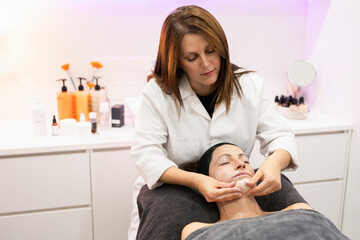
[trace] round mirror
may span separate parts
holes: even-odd
[[[302,87],[310,84],[314,81],[316,77],[316,73],[315,69],[312,64],[303,60],[295,60],[290,66],[287,73],[287,78],[288,76],[289,81],[295,85]]]

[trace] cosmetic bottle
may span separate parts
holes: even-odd
[[[274,99],[275,105],[279,105],[279,97],[277,96],[275,96],[275,101]]]
[[[90,112],[89,114],[89,118],[91,125],[91,131],[92,133],[96,133],[97,129],[97,116],[96,112]]]
[[[285,96],[283,95],[281,95],[279,100],[279,104],[282,105],[286,104],[285,103]]]
[[[47,132],[46,119],[46,115],[45,106],[41,104],[40,99],[41,98],[37,97],[35,103],[32,108],[32,119],[33,135],[36,136],[46,136]]]
[[[308,109],[304,101],[304,97],[300,97],[299,100],[299,108],[301,112],[306,113],[308,112]]]
[[[100,110],[99,112],[100,106],[100,89],[101,89],[99,84],[98,83],[99,76],[95,78],[96,84],[94,88],[95,89],[90,92],[90,111],[96,113],[97,117],[97,122],[99,122],[100,118]]]
[[[83,113],[84,113],[85,119],[87,122],[89,119],[89,104],[90,106],[89,98],[89,94],[88,92],[84,90],[84,86],[82,85],[82,81],[87,79],[80,77],[78,77],[78,78],[80,82],[78,89],[75,94],[75,102],[76,116],[76,120],[79,121],[80,121],[80,114]]]
[[[52,126],[52,135],[55,136],[59,135],[59,127],[57,123],[55,115],[53,115]]]
[[[71,118],[75,118],[74,100],[74,96],[73,94],[68,92],[65,83],[66,79],[60,79],[56,81],[63,81],[63,85],[61,89],[61,92],[57,94],[57,100],[58,114],[59,120],[64,119]]]
[[[105,101],[107,102],[101,102],[100,105],[100,130],[104,131],[110,129],[110,109],[109,102]]]
[[[86,137],[91,135],[91,123],[87,121],[85,121],[85,115],[86,114],[82,113],[80,115],[80,121],[75,124],[75,135],[79,137]]]

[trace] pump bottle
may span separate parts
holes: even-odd
[[[90,111],[96,113],[96,121],[99,122],[100,122],[100,101],[101,97],[100,88],[101,90],[99,83],[99,78],[101,77],[95,77],[96,84],[94,90],[90,92]]]
[[[32,110],[32,117],[33,135],[36,136],[44,136],[47,134],[46,117],[45,106],[41,104],[40,99],[38,96],[36,99],[35,105],[33,105]]]
[[[59,120],[69,118],[75,118],[74,99],[74,97],[72,93],[67,92],[67,88],[65,84],[66,79],[60,79],[56,81],[63,81],[63,85],[61,89],[61,92],[57,94],[57,103]]]
[[[82,84],[82,80],[86,80],[85,78],[79,77],[78,77],[80,84],[78,88],[78,91],[76,91],[75,96],[76,121],[80,121],[80,114],[83,113],[84,113],[85,117],[85,120],[88,121],[89,119],[89,93],[86,91],[84,91],[84,87]]]

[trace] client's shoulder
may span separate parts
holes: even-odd
[[[281,211],[289,210],[300,209],[312,209],[310,210],[314,209],[309,205],[305,203],[297,203],[293,204],[289,206],[282,210]]]
[[[183,240],[189,235],[193,232],[201,228],[207,226],[212,225],[214,224],[208,223],[197,222],[193,222],[187,225],[183,228],[181,236],[181,240]]]

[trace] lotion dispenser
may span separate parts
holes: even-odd
[[[67,88],[65,84],[66,79],[60,79],[56,81],[63,81],[63,85],[61,89],[61,92],[57,94],[57,103],[59,120],[69,118],[75,118],[74,99],[74,95],[71,93],[67,92]]]
[[[82,80],[86,80],[86,79],[82,77],[78,77],[80,84],[78,88],[78,90],[75,95],[76,114],[76,120],[79,121],[80,121],[80,114],[83,113],[85,117],[85,120],[88,121],[89,119],[89,93],[86,91],[84,91],[84,87],[82,84]]]

